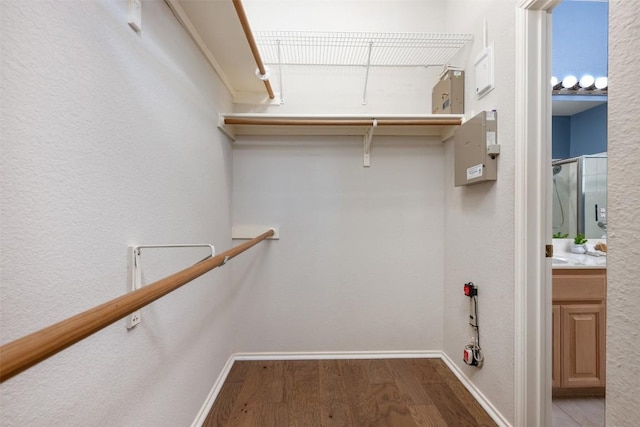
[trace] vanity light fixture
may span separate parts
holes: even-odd
[[[595,88],[601,90],[607,89],[608,85],[608,78],[606,77],[599,77],[595,79]]]
[[[595,78],[591,75],[585,75],[580,79],[579,84],[579,86],[583,89],[588,90],[592,90],[595,86]]]
[[[565,77],[562,81],[562,87],[565,89],[577,89],[578,87],[578,80],[575,76],[571,75]]]

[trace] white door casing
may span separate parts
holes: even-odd
[[[545,257],[544,245],[551,243],[551,206],[550,202],[551,180],[551,92],[549,87],[551,74],[551,11],[561,0],[518,0],[516,12],[516,76],[515,205],[515,327],[514,360],[515,426],[550,426],[551,422],[551,266]]]

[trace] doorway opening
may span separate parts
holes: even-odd
[[[551,345],[552,387],[551,426],[556,427],[604,426],[605,414],[605,371],[606,261],[607,207],[607,87],[608,1],[564,0],[552,10],[551,62],[552,84],[551,187],[550,198],[554,256],[552,260],[551,300],[552,320]]]

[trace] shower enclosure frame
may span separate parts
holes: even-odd
[[[586,220],[585,203],[586,179],[584,174],[585,168],[585,160],[591,158],[607,158],[606,154],[595,154],[591,155],[585,155],[559,160],[552,161],[552,167],[558,165],[562,166],[563,165],[572,163],[576,163],[577,167],[576,173],[577,175],[576,179],[577,191],[576,209],[577,213],[577,233],[586,234]]]

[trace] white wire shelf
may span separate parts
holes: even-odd
[[[253,33],[265,64],[294,65],[357,66],[384,67],[423,67],[447,65],[454,55],[468,43],[473,40],[473,35],[469,34],[428,33],[316,32],[263,31]]]

